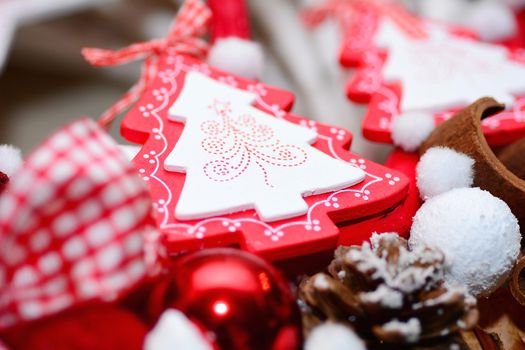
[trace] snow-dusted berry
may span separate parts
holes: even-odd
[[[423,112],[408,112],[402,114],[393,120],[391,135],[394,144],[409,152],[416,151],[419,147],[427,138],[433,130],[435,126],[433,115],[431,113]]]
[[[255,42],[234,37],[230,37],[217,40],[210,50],[208,56],[208,61],[211,65],[228,72],[250,79],[256,79],[261,77],[264,64],[264,55],[261,46]]]
[[[425,152],[416,167],[417,179],[417,186],[420,192],[422,200],[424,200],[456,188],[469,187],[472,185],[474,172],[473,168],[475,161],[467,155],[445,147],[432,147]]]

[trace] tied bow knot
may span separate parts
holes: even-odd
[[[178,13],[166,38],[153,40],[145,42],[136,43],[119,50],[113,50],[94,48],[84,48],[82,51],[84,58],[91,64],[97,67],[124,64],[139,59],[143,59],[153,55],[159,55],[168,48],[173,48],[177,51],[194,55],[198,57],[202,57],[206,55],[209,47],[208,43],[199,38],[206,33],[211,16],[211,10],[199,0],[187,0],[183,5]]]
[[[95,48],[83,48],[82,55],[92,65],[98,67],[114,66],[124,64],[141,59],[145,59],[140,79],[135,85],[100,117],[99,124],[103,126],[108,126],[124,110],[138,99],[148,84],[155,76],[157,69],[157,64],[155,58],[168,50],[191,55],[201,58],[206,56],[210,45],[201,38],[207,31],[212,14],[210,9],[200,0],[186,0],[178,13],[166,38],[136,43],[119,50],[115,50]]]

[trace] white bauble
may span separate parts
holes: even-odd
[[[510,272],[519,254],[521,237],[518,222],[505,202],[489,193],[478,188],[458,188],[428,199],[416,213],[411,231],[409,242],[412,247],[420,244],[440,249],[444,254],[449,268],[445,275],[446,282],[464,283],[472,294],[479,297],[488,295],[504,283]]]

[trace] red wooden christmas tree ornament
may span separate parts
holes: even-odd
[[[524,80],[516,77],[525,77],[524,57],[522,51],[480,42],[467,30],[419,18],[405,10],[397,1],[370,1],[351,0],[347,1],[330,1],[318,8],[307,11],[305,15],[307,23],[314,25],[329,16],[337,18],[345,32],[340,54],[341,65],[357,69],[347,85],[347,95],[353,101],[369,105],[363,124],[363,135],[373,141],[391,143],[391,129],[393,121],[400,115],[410,113],[424,113],[433,116],[437,124],[451,117],[457,111],[482,96],[492,96],[507,104],[509,109],[483,121],[483,129],[488,142],[495,146],[508,144],[525,135]]]
[[[208,247],[237,246],[273,260],[287,259],[334,248],[341,237],[337,223],[360,223],[372,216],[385,214],[406,197],[409,181],[400,173],[369,161],[347,151],[351,141],[351,134],[343,129],[323,125],[290,113],[294,98],[291,93],[220,71],[206,64],[177,43],[177,37],[170,34],[171,41],[151,49],[148,43],[140,44],[146,48],[148,75],[141,81],[139,99],[122,121],[121,130],[125,138],[142,146],[134,161],[139,173],[149,186],[154,204],[157,220],[168,254]],[[104,64],[108,57],[128,56],[130,48],[115,53],[87,54],[96,63]],[[374,231],[368,226],[361,231],[357,225],[355,231],[348,229],[345,236],[366,239]],[[183,7],[172,32],[176,32],[182,22],[188,23],[187,13]],[[206,9],[201,7],[199,21],[192,24],[199,27],[205,20]],[[202,6],[198,1],[188,1],[185,6]],[[201,29],[185,30],[194,34],[192,41]],[[118,58],[110,63],[123,63]]]

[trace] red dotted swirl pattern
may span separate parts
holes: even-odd
[[[275,135],[274,131],[270,126],[258,123],[255,117],[248,114],[232,115],[231,102],[215,100],[209,108],[219,117],[220,121],[210,120],[203,122],[200,127],[205,137],[201,143],[202,148],[208,153],[217,157],[203,166],[203,171],[208,178],[217,182],[226,182],[234,180],[246,172],[249,167],[254,165],[259,168],[263,175],[265,186],[274,187],[270,180],[271,175],[269,170],[272,166],[279,167],[297,167],[305,163],[308,159],[308,155],[305,150],[300,147],[289,144],[283,144]]]

